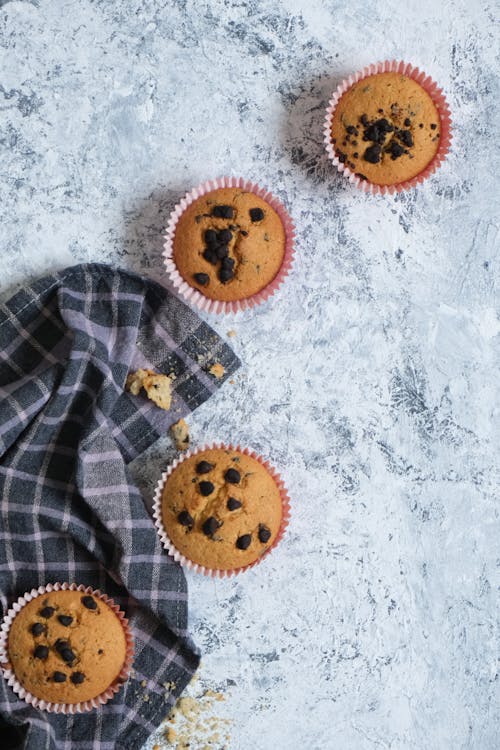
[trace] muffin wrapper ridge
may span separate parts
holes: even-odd
[[[175,560],[188,569],[208,576],[221,578],[228,577],[241,573],[259,564],[280,542],[289,523],[290,513],[290,500],[284,482],[276,470],[266,461],[252,450],[238,446],[219,444],[211,444],[195,450],[187,451],[184,456],[175,460],[162,475],[157,485],[154,496],[153,512],[154,522],[164,548]],[[163,524],[162,515],[162,493],[167,479],[177,467],[185,460],[202,452],[211,449],[220,449],[240,452],[256,460],[267,470],[274,480],[279,490],[282,503],[282,518],[278,533],[274,541],[258,559],[248,565],[226,570],[208,568],[192,561],[179,552],[170,540]]]
[[[74,714],[90,711],[106,703],[117,693],[129,677],[134,655],[134,648],[132,635],[125,615],[113,601],[104,594],[87,586],[57,582],[34,589],[20,597],[7,612],[0,627],[0,667],[8,684],[20,698],[35,708],[52,713],[63,714]],[[104,692],[89,700],[70,704],[51,702],[35,697],[21,685],[9,663],[7,646],[10,627],[16,616],[26,604],[35,598],[52,592],[62,590],[80,591],[102,600],[109,606],[119,619],[124,631],[126,640],[126,655],[121,671],[115,680]]]
[[[447,156],[452,138],[450,110],[443,92],[437,85],[426,73],[411,65],[402,61],[386,61],[368,66],[345,79],[337,88],[330,100],[326,113],[324,128],[324,139],[325,147],[329,157],[340,173],[347,177],[349,181],[365,192],[373,194],[394,194],[421,184],[425,179],[435,172]],[[393,185],[377,185],[361,179],[336,157],[334,145],[331,140],[331,128],[333,115],[337,105],[344,93],[356,83],[369,76],[385,72],[392,72],[399,73],[415,80],[431,97],[438,111],[440,118],[440,140],[438,149],[435,156],[422,172],[410,179]]]
[[[224,177],[204,182],[186,194],[175,207],[171,215],[166,228],[163,256],[165,265],[169,278],[177,292],[189,303],[206,312],[213,313],[233,313],[253,307],[267,300],[277,291],[290,271],[293,264],[295,231],[293,221],[280,201],[276,198],[270,192],[254,183],[235,177]],[[234,187],[253,193],[269,203],[279,216],[285,229],[285,251],[281,267],[272,281],[265,287],[255,294],[241,300],[229,301],[211,300],[186,282],[179,273],[174,260],[173,245],[177,223],[180,217],[189,205],[202,196],[217,189]]]

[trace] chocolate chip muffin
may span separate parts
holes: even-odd
[[[99,597],[76,590],[58,590],[43,594],[29,601],[14,618],[8,634],[7,651],[10,666],[21,685],[35,697],[45,701],[63,704],[74,704],[97,697],[117,680],[126,658],[126,638],[121,622],[113,610]]]
[[[434,101],[421,85],[411,78],[396,72],[382,72],[363,78],[345,92],[334,110],[331,123],[331,138],[337,158],[359,177],[377,185],[394,185],[409,180],[422,172],[434,158],[438,150],[440,139],[440,116]]]
[[[273,543],[279,533],[282,517],[282,502],[279,488],[268,470],[256,459],[242,452],[223,448],[212,448],[200,452],[188,458],[176,467],[166,481],[161,498],[161,515],[164,528],[175,548],[191,561],[212,570],[227,570],[240,568],[256,561]]]
[[[274,208],[266,201],[252,192],[236,187],[217,188],[192,202],[181,215],[176,226],[173,244],[173,259],[182,278],[207,298],[227,302],[245,299],[261,291],[276,277],[284,259],[286,243],[286,232],[280,217]]]

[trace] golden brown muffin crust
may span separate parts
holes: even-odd
[[[223,449],[208,449],[188,458],[177,467],[168,478],[162,494],[162,518],[165,529],[175,547],[190,560],[208,568],[225,570],[245,566],[258,559],[273,543],[279,531],[282,515],[282,507],[280,491],[271,475],[259,461],[240,452]]]
[[[38,698],[47,701],[68,704],[89,700],[104,692],[117,678],[123,666],[126,656],[126,641],[123,628],[116,614],[103,600],[81,591],[62,590],[44,594],[27,603],[13,621],[8,635],[8,655],[15,675],[24,688]]]
[[[285,251],[286,235],[282,221],[272,206],[253,193],[237,188],[220,188],[197,199],[183,212],[177,224],[173,244],[173,256],[179,273],[186,282],[197,289],[205,296],[213,300],[232,301],[247,298],[260,291],[274,279],[282,264]],[[217,251],[221,256],[224,251],[217,248],[227,247],[227,260],[217,257]],[[226,231],[227,242],[221,233]]]
[[[366,77],[352,86],[341,98],[332,117],[331,136],[337,157],[355,173],[374,184],[391,185],[406,181],[418,175],[432,161],[439,147],[441,123],[438,111],[431,97],[415,80],[397,73],[387,72]]]

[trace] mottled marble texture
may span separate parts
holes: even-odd
[[[273,300],[249,314],[212,320],[219,332],[238,331],[233,343],[244,364],[240,376],[190,418],[195,441],[238,440],[269,456],[286,476],[293,502],[293,520],[285,542],[263,566],[235,580],[217,582],[189,575],[192,631],[204,654],[203,680],[229,689],[225,714],[234,720],[230,750],[496,750],[500,745],[498,657],[499,484],[498,315],[500,264],[498,250],[498,147],[493,135],[498,122],[498,23],[498,5],[487,2],[304,1],[84,0],[0,1],[0,150],[1,298],[41,272],[81,261],[107,261],[160,277],[161,230],[177,197],[202,180],[222,174],[242,175],[270,186],[289,205],[298,229],[296,266],[287,284]],[[346,74],[385,57],[402,57],[426,69],[446,90],[455,123],[453,149],[445,166],[420,189],[397,197],[372,198],[359,193],[333,171],[322,150],[322,120],[329,94]],[[171,453],[167,439],[138,462],[137,473],[146,493]]]

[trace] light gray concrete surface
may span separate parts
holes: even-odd
[[[294,514],[285,542],[262,566],[234,580],[216,582],[189,574],[191,629],[204,655],[201,684],[225,690],[224,715],[232,720],[230,750],[496,750],[500,747],[498,593],[499,546],[498,253],[498,5],[486,1],[326,1],[62,0],[0,3],[0,240],[2,300],[26,281],[49,270],[88,260],[109,262],[161,278],[161,232],[178,197],[202,180],[221,175],[242,175],[271,188],[287,204],[297,226],[297,262],[288,283],[268,304],[238,317],[209,318],[219,332],[238,331],[232,342],[244,363],[240,375],[190,419],[195,445],[213,439],[246,443],[270,458],[287,478]],[[421,188],[398,197],[368,197],[345,182],[328,163],[322,147],[323,112],[332,91],[345,76],[371,62],[395,56],[422,67],[444,87],[453,113],[455,141],[445,166]],[[172,452],[167,439],[136,463],[138,479],[147,495]]]

